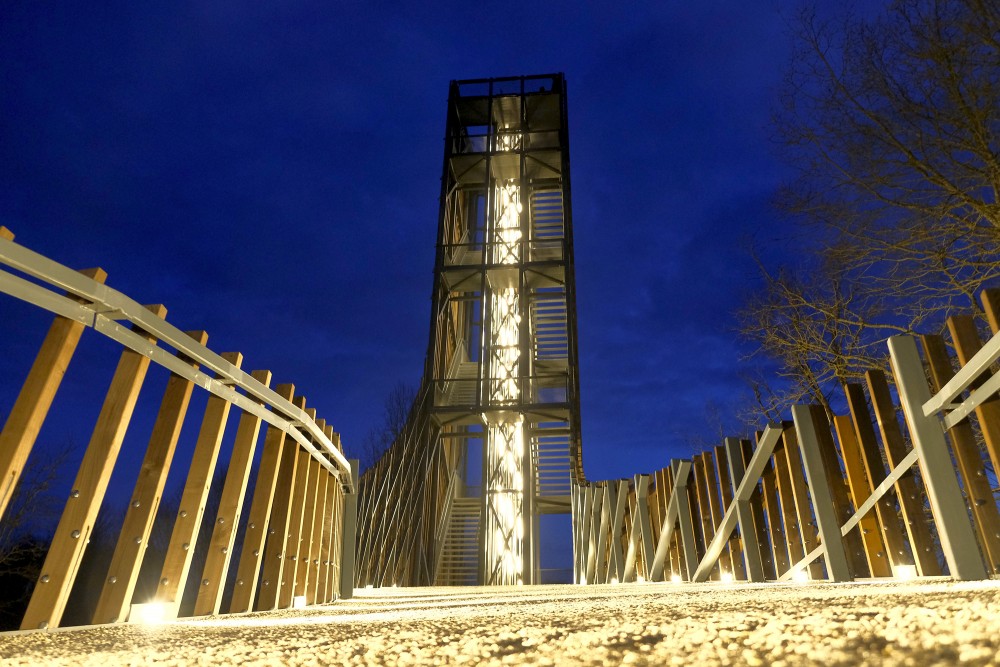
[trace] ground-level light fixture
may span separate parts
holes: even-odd
[[[902,564],[895,566],[894,571],[895,578],[904,581],[914,580],[917,576],[917,572],[914,565]]]
[[[170,616],[167,604],[162,602],[148,602],[150,603],[132,604],[130,608],[128,623],[147,625],[157,625],[162,624],[170,620]]]

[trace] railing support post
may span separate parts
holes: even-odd
[[[820,541],[824,549],[828,576],[832,582],[852,581],[853,577],[847,559],[833,497],[827,482],[827,475],[810,406],[796,404],[792,409],[793,420],[815,514]]]
[[[353,597],[355,573],[355,555],[357,520],[359,477],[359,459],[350,459],[351,471],[354,493],[345,493],[344,500],[340,585],[340,598],[349,599]]]
[[[943,426],[935,416],[925,416],[923,407],[931,397],[915,340],[909,336],[892,336],[888,340],[891,362],[904,415],[912,437],[932,514],[935,519],[942,548],[952,577],[965,580],[985,579],[988,575],[980,555],[978,546],[944,436]]]

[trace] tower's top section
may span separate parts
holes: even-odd
[[[567,151],[565,79],[561,73],[551,74],[451,81],[449,97],[446,148],[451,170],[444,175],[462,187],[484,183],[490,179],[513,180],[563,179],[568,155]],[[524,166],[518,157],[519,153],[527,155]]]

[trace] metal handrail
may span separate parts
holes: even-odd
[[[214,352],[124,294],[10,240],[0,237],[0,262],[45,284],[40,285],[0,269],[0,291],[94,329],[163,367],[282,430],[300,444],[325,468],[338,476],[345,489],[354,492],[350,464],[333,442],[304,411]],[[157,345],[161,341],[219,377],[197,370],[177,356]],[[152,342],[119,323],[123,319],[157,339]],[[320,452],[331,455],[338,471]],[[236,392],[237,388],[245,390],[246,396]]]

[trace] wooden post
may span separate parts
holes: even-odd
[[[994,335],[1000,332],[1000,289],[993,288],[983,290],[980,294],[980,299],[984,309],[991,330]]]
[[[725,511],[720,503],[719,490],[716,471],[712,459],[713,452],[704,452],[701,456],[703,462],[702,471],[704,478],[703,483],[708,497],[711,514],[712,536],[719,530]],[[721,554],[718,562],[720,570],[735,576],[734,568],[729,549],[729,541],[727,540],[726,545]],[[711,536],[706,540],[706,545],[712,540]]]
[[[315,519],[320,476],[323,470],[318,460],[310,455],[309,464],[309,475],[307,481],[307,488],[304,500],[300,545],[297,555],[298,562],[294,590],[294,597],[307,597],[306,592],[313,581],[313,568],[311,562],[311,557],[313,546],[313,530]]]
[[[289,490],[292,496],[289,512],[288,535],[286,546],[285,564],[283,568],[278,598],[278,608],[283,609],[291,607],[296,588],[296,582],[301,573],[299,566],[299,555],[302,545],[302,526],[308,482],[312,465],[312,456],[302,447],[298,447],[296,454],[297,462],[295,467],[296,473],[292,486]]]
[[[126,348],[122,353],[64,511],[52,540],[37,583],[22,621],[21,629],[58,627],[87,543],[103,499],[150,362],[148,358]],[[158,317],[164,318],[167,310],[161,305],[146,307]],[[143,337],[151,342],[155,339],[147,334]]]
[[[1000,475],[1000,397],[995,395],[978,406],[975,411],[979,424],[994,470]],[[964,366],[983,347],[974,321],[971,316],[953,316],[946,319],[959,361]],[[973,389],[990,379],[991,373],[986,371],[972,384]]]
[[[716,482],[721,492],[723,514],[733,502],[733,486],[730,478],[726,448],[722,445],[714,447]],[[734,576],[738,580],[746,580],[747,576],[740,537],[738,531],[734,531],[727,544],[726,551]]]
[[[966,498],[973,515],[973,521],[986,562],[988,572],[1000,572],[1000,513],[995,502],[972,426],[969,420],[964,420],[947,431],[952,444],[952,449],[964,482]],[[954,373],[943,337],[926,335],[920,337],[931,373],[932,389],[936,392],[953,377]]]
[[[871,487],[866,479],[859,446],[850,416],[834,416],[834,424],[847,477],[848,485],[854,508],[860,507],[871,495]],[[879,524],[874,513],[869,512],[861,518],[859,524],[865,557],[871,577],[887,577],[892,575]]]
[[[768,529],[771,544],[776,576],[779,577],[789,569],[789,547],[782,527],[782,510],[778,500],[776,474],[774,469],[773,458],[768,461],[762,475],[762,483],[764,506],[767,515]]]
[[[763,493],[759,481],[755,486],[749,505],[758,547],[765,580],[775,580],[777,576],[774,560],[769,543],[766,524],[764,518]],[[750,440],[741,440],[740,445],[743,461],[744,471],[752,459],[753,449]],[[734,480],[738,487],[741,480]],[[761,437],[762,433],[757,433],[757,440]]]
[[[292,490],[297,475],[299,445],[293,441],[288,441],[282,449],[276,488],[273,499],[268,528],[260,591],[255,610],[264,611],[275,609],[279,604],[279,594],[284,575],[288,537]],[[293,403],[302,410],[305,406],[305,397],[297,397]]]
[[[746,473],[743,454],[743,442],[735,438],[726,437],[724,441],[731,484],[732,501],[736,503],[736,511],[742,545],[742,552],[740,559],[744,561],[748,580],[754,582],[762,582],[766,578],[761,558],[761,550],[758,540],[758,532],[755,526],[750,501],[736,497],[737,492]]]
[[[0,434],[0,520],[2,520],[28,457],[83,332],[86,325],[58,315],[53,321]],[[86,276],[101,284],[105,282],[107,275],[101,268],[80,271]],[[14,237],[6,228],[0,228],[7,231],[9,241]]]
[[[904,524],[915,560],[918,573],[922,576],[940,576],[942,571],[934,550],[934,542],[924,510],[923,494],[915,478],[915,472],[911,470],[898,479],[896,489]],[[866,381],[889,465],[893,468],[899,465],[907,453],[902,433],[885,374],[880,369],[866,372]]]
[[[789,430],[787,426],[783,424],[782,437],[776,446],[772,460],[773,470],[782,522],[784,529],[784,541],[786,545],[791,566],[800,561],[805,555],[800,527],[796,512],[796,507],[785,449]]]
[[[229,612],[245,612],[250,610],[257,588],[263,558],[264,548],[269,526],[268,521],[274,499],[283,449],[292,445],[286,445],[284,431],[274,426],[269,426],[265,435],[262,454],[252,498],[232,597]],[[280,384],[275,389],[276,393],[286,400],[291,401],[294,393],[294,384]]]
[[[178,513],[167,550],[156,595],[157,600],[169,606],[171,616],[177,615],[193,556],[195,544],[200,527],[221,444],[231,405],[228,401],[212,394],[208,399],[182,495]],[[226,361],[238,367],[242,364],[242,354],[231,352],[221,355]]]
[[[880,485],[886,478],[886,471],[878,445],[862,387],[860,385],[848,383],[844,387],[852,421],[867,479],[869,493]],[[902,527],[896,511],[896,505],[890,490],[876,504],[877,517],[890,566],[894,572],[897,565],[912,565],[914,561],[907,555]]]
[[[825,411],[819,406],[809,406],[815,426],[817,441],[834,506],[838,530],[853,516],[853,509],[850,503],[848,489],[837,453]],[[852,566],[852,577],[865,576],[869,573],[865,550],[860,533],[861,524],[856,528],[843,535],[844,549]]]
[[[810,553],[818,546],[817,531],[817,526],[811,510],[806,479],[803,476],[803,465],[794,423],[785,422],[782,434],[782,449],[789,473],[789,482],[791,489],[791,497],[794,502],[796,522],[804,547],[804,554]],[[818,560],[809,565],[811,579],[820,580],[823,575],[821,564]]]
[[[126,620],[149,538],[193,390],[194,382],[172,373],[168,381],[131,499],[128,507],[102,591],[92,619],[93,624],[122,622]],[[198,344],[205,345],[208,337],[204,331],[187,332]],[[188,361],[192,367],[197,367],[197,363]]]
[[[327,510],[328,491],[331,474],[321,465],[318,469],[318,480],[316,492],[316,505],[312,530],[311,546],[308,565],[310,573],[309,582],[306,593],[307,604],[311,605],[325,602],[321,587],[325,577],[326,568],[322,556],[323,549],[328,546],[326,539],[328,538],[325,519]]]
[[[240,418],[212,532],[193,613],[194,617],[219,613],[236,533],[245,496],[261,424],[261,418],[249,412],[243,412]],[[262,370],[252,371],[252,377],[266,387],[270,385],[271,371]]]
[[[698,543],[698,556],[699,560],[704,557],[707,547],[714,535],[714,530],[710,504],[705,482],[704,457],[700,454],[692,457],[694,484],[692,503],[692,518],[695,526],[699,526],[701,530],[696,530],[696,539]],[[718,579],[720,575],[717,568],[713,572],[713,578]]]
[[[319,564],[316,591],[314,595],[315,603],[323,604],[330,601],[330,587],[331,570],[330,566],[331,552],[334,538],[332,516],[335,512],[334,501],[334,494],[338,480],[334,478],[332,474],[324,470],[322,474],[324,480],[321,490],[323,498],[323,508],[321,514],[321,532],[319,556]],[[325,432],[332,441],[333,427],[328,425]]]

